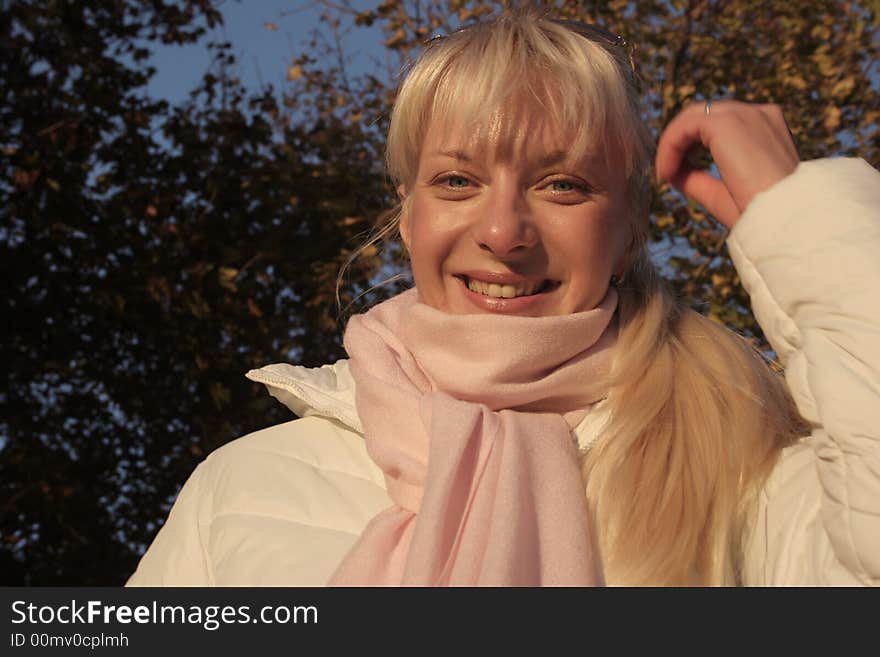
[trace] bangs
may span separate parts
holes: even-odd
[[[493,23],[475,25],[430,43],[402,85],[393,111],[387,146],[388,167],[395,184],[409,184],[416,174],[421,147],[429,126],[444,132],[469,135],[470,144],[480,150],[493,148],[500,157],[511,157],[516,146],[535,132],[548,129],[564,143],[568,160],[577,161],[601,155],[625,167],[627,178],[646,164],[649,154],[636,99],[619,60],[599,44],[578,35],[561,25],[546,20],[506,17]]]

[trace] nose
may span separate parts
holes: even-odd
[[[538,243],[538,234],[524,192],[511,185],[499,185],[487,195],[487,202],[480,212],[480,217],[473,227],[473,237],[481,249],[488,251],[498,258],[504,258],[526,250]]]

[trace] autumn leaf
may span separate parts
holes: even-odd
[[[837,82],[832,89],[831,94],[832,97],[838,100],[843,100],[852,92],[855,86],[855,78],[851,76],[848,76]]]
[[[237,291],[235,280],[239,273],[238,269],[230,267],[219,267],[218,269],[219,283],[225,288],[233,292]]]
[[[823,123],[823,125],[828,132],[836,131],[840,127],[841,112],[840,108],[835,105],[831,105],[826,108]]]
[[[404,43],[406,39],[406,32],[402,29],[398,29],[391,37],[384,42],[385,46],[390,49],[394,49]]]

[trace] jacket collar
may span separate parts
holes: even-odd
[[[355,384],[348,367],[348,360],[342,359],[333,364],[315,368],[285,364],[272,364],[247,372],[246,377],[253,381],[264,384],[270,394],[300,417],[315,415],[333,418],[359,433],[364,433],[356,410],[355,401]]]
[[[315,368],[278,363],[251,370],[245,375],[248,379],[265,385],[270,394],[300,417],[317,415],[334,419],[358,433],[363,433],[362,425],[355,406],[355,383],[349,370],[347,358],[333,364]],[[588,451],[596,441],[608,416],[604,399],[594,404],[572,433],[582,454]]]

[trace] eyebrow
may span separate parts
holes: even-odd
[[[568,159],[568,152],[560,149],[560,150],[553,151],[542,157],[538,162],[539,166],[544,167],[557,164],[564,162]]]
[[[431,155],[439,155],[462,161],[469,162],[474,161],[471,155],[465,151],[461,150],[452,150],[450,151],[436,151]]]
[[[558,149],[543,156],[537,163],[539,167],[546,167],[564,162],[568,158],[568,154],[565,150]],[[472,162],[474,158],[471,154],[466,151],[456,149],[447,151],[437,151],[432,155],[439,155],[465,162]]]

